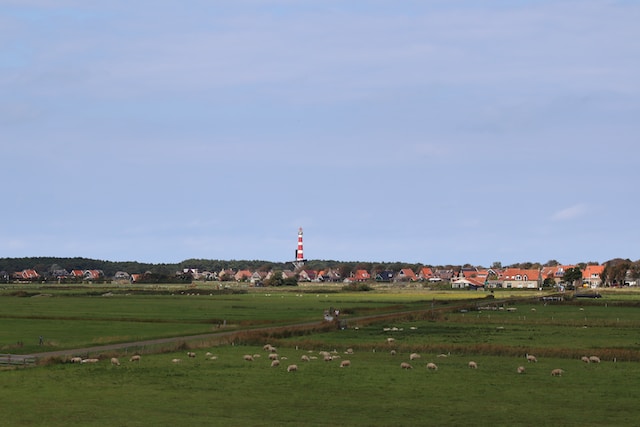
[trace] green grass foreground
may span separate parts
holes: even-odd
[[[2,425],[57,426],[147,426],[151,425],[220,426],[332,426],[338,423],[350,426],[379,426],[506,425],[513,426],[552,425],[575,426],[634,425],[640,414],[634,393],[640,371],[639,363],[603,361],[599,364],[587,364],[575,359],[542,358],[536,363],[527,363],[523,357],[504,357],[458,354],[439,359],[435,354],[422,353],[419,360],[409,361],[409,353],[367,352],[339,353],[340,359],[325,362],[316,350],[278,348],[279,357],[287,357],[278,368],[272,368],[266,352],[257,346],[227,346],[197,350],[196,358],[188,358],[185,352],[143,356],[139,363],[121,358],[121,366],[113,366],[107,358],[95,364],[58,364],[1,373],[0,399],[3,403]],[[566,370],[562,377],[552,377],[549,372],[557,367]],[[259,354],[252,363],[244,361],[243,354]],[[469,369],[466,364],[472,359],[479,364],[478,370]],[[438,371],[430,371],[425,367],[428,362],[436,362]],[[414,369],[402,370],[399,364],[410,361]],[[287,372],[286,365],[298,364],[298,372]],[[351,360],[351,367],[340,369],[340,361]],[[525,365],[525,374],[515,373],[518,365]],[[206,349],[215,354],[217,361],[205,356]],[[301,362],[302,354],[319,358]],[[172,358],[181,358],[181,363],[171,363]]]
[[[349,321],[348,329],[305,333],[241,333],[228,343],[216,345],[206,341],[184,342],[176,347],[143,349],[140,363],[128,361],[133,350],[126,349],[98,354],[99,363],[74,364],[64,356],[32,368],[3,368],[0,372],[0,398],[4,407],[0,425],[15,426],[270,426],[279,425],[302,426],[468,426],[524,426],[537,425],[590,426],[634,425],[640,417],[634,393],[640,373],[640,314],[638,293],[603,293],[603,298],[547,304],[536,299],[521,300],[512,296],[538,296],[534,293],[496,293],[496,299],[486,298],[484,293],[417,290],[394,292],[387,289],[360,293],[323,293],[301,288],[284,291],[262,289],[243,294],[225,295],[189,294],[177,289],[161,295],[130,292],[87,294],[87,289],[43,291],[18,297],[13,290],[0,291],[3,352],[22,353],[92,345],[211,331],[222,318],[232,330],[321,319],[324,308],[337,307]],[[273,369],[262,345],[267,342],[277,346],[282,365]],[[357,319],[363,315],[411,312],[374,321]],[[580,356],[599,355],[601,363],[583,363]],[[321,357],[323,350],[340,357],[326,363]],[[538,363],[526,363],[526,353],[537,355]],[[252,363],[242,359],[244,354],[259,355]],[[298,364],[298,372],[286,372],[287,364]],[[551,369],[564,369],[562,377],[551,376]],[[45,335],[46,345],[37,346],[37,335]],[[411,362],[413,370],[400,369],[400,362]],[[428,361],[438,364],[438,371],[427,370]],[[115,367],[108,359],[119,356],[121,364]],[[340,361],[351,360],[351,367],[340,368]],[[471,359],[478,363],[478,370],[466,366]],[[520,364],[527,369],[521,375],[515,371]],[[420,353],[420,359],[409,360],[412,352]],[[187,357],[187,351],[195,351],[196,358]],[[303,355],[311,357],[309,363],[301,360]],[[25,341],[16,349],[13,341]]]

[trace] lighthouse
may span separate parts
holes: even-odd
[[[303,230],[301,226],[298,231],[298,235],[297,248],[295,252],[295,259],[293,263],[296,271],[301,269],[306,261],[303,254]]]

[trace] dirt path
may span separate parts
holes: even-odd
[[[163,338],[96,346],[74,349],[70,349],[35,353],[28,355],[15,355],[16,357],[40,359],[50,357],[81,356],[95,355],[104,352],[128,350],[137,351],[143,347],[203,340],[208,340],[228,338],[241,333],[264,331],[274,331],[291,328],[299,329],[307,327],[310,328],[317,328],[327,323],[323,321],[310,322],[286,325],[261,327],[245,329],[223,330],[216,332],[194,335]],[[462,303],[434,309],[404,311],[400,312],[379,314],[345,319],[350,323],[356,323],[359,321],[371,321],[376,319],[385,318],[399,317],[430,311],[451,311],[470,304],[468,301]],[[502,303],[503,299],[502,300],[490,301],[491,304]],[[471,302],[472,305],[479,301]]]
[[[302,328],[307,327],[312,328],[321,326],[324,322],[311,322],[291,325],[262,327],[258,328],[228,330],[224,331],[203,334],[162,338],[97,346],[74,349],[68,349],[35,353],[28,355],[15,355],[15,357],[40,359],[50,357],[79,356],[84,356],[97,354],[105,352],[130,349],[137,350],[144,347],[193,341],[218,339],[227,338],[237,334],[260,331],[273,331],[285,328]]]

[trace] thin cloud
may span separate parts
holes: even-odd
[[[552,220],[557,221],[564,221],[573,219],[581,216],[585,214],[587,210],[586,205],[582,204],[571,206],[560,210],[556,212],[552,215]]]

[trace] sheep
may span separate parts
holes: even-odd
[[[387,343],[394,343],[395,341],[395,339],[391,337],[390,337],[388,338],[387,339]]]
[[[348,348],[345,352],[345,354],[353,354],[354,352],[352,348]]]
[[[187,356],[190,358],[194,358],[196,357],[196,353],[194,352],[187,352]]]
[[[340,367],[342,368],[346,367],[350,367],[351,365],[351,364],[350,360],[343,360],[342,362],[341,360]]]
[[[278,367],[280,365],[280,361],[278,360],[272,360],[271,365],[271,367]]]
[[[469,361],[468,363],[468,367],[472,369],[477,369],[478,367],[477,363],[474,361]]]
[[[294,364],[287,366],[287,372],[293,372],[298,370],[298,366]]]
[[[210,360],[217,360],[218,358],[219,357],[214,355],[210,357]]]
[[[302,355],[301,358],[302,362],[303,361],[309,362],[310,360],[309,356],[305,355]]]
[[[581,357],[581,361],[582,361],[586,363],[590,363],[590,361],[589,357],[585,356],[583,356]]]
[[[210,352],[206,352],[205,355],[205,357],[211,357],[213,354]]]
[[[111,360],[111,364],[116,366],[120,366],[120,362],[118,358],[114,357],[112,357]]]
[[[74,357],[70,359],[70,362],[73,363],[82,363],[82,360],[84,360],[80,357]]]
[[[173,363],[180,363],[181,361],[181,359],[177,358],[175,358],[170,361]]]
[[[97,358],[86,358],[81,360],[81,363],[95,363],[99,362],[99,359]]]
[[[597,356],[590,356],[589,359],[590,362],[595,363],[600,363],[600,358]]]
[[[130,362],[139,362],[141,360],[141,356],[139,355],[134,355],[130,358]]]
[[[551,372],[551,376],[562,376],[562,375],[564,372],[564,370],[560,369],[553,369]]]
[[[537,364],[537,359],[534,355],[526,354],[527,363],[528,362],[536,362]]]
[[[396,354],[396,350],[391,350],[390,353],[391,356],[395,356]]]
[[[413,369],[413,366],[410,364],[406,362],[402,362],[400,365],[401,369]]]
[[[254,359],[252,355],[247,354],[243,356],[243,359],[246,361],[253,361]]]
[[[434,363],[431,362],[426,365],[427,369],[436,371],[437,369],[438,371],[438,366]]]
[[[416,353],[412,353],[411,355],[410,353],[410,360],[415,360],[420,358],[421,357],[420,354]]]
[[[269,357],[269,360],[277,360],[279,357],[277,353],[270,353],[268,357]]]
[[[517,373],[519,374],[523,374],[525,371],[525,367],[523,366],[518,366],[517,369]]]
[[[450,353],[446,354],[442,353],[436,356],[439,358],[444,358],[449,357]]]
[[[324,357],[324,361],[327,362],[334,360],[332,359],[334,358],[330,355],[325,355]]]
[[[260,358],[261,356],[262,355],[255,353],[257,354],[253,354],[254,359],[256,358]]]
[[[266,344],[263,346],[263,350],[267,351],[271,351],[272,347],[272,345],[270,344]]]

